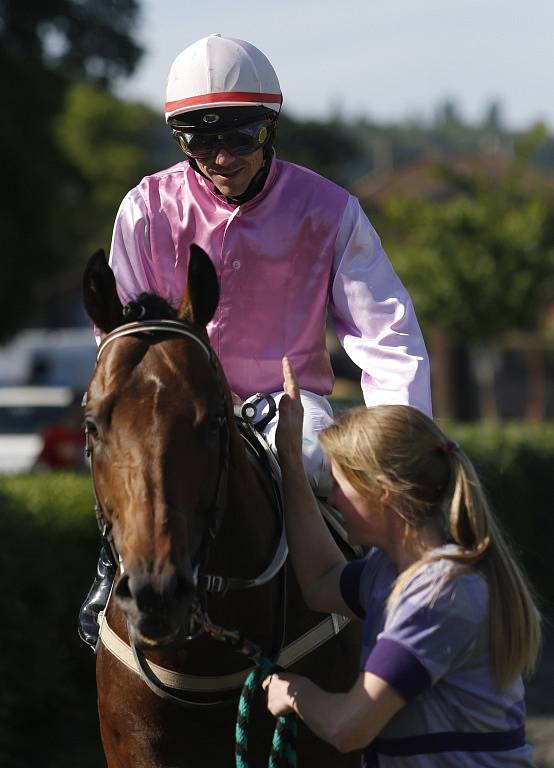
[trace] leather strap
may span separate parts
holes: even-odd
[[[254,667],[225,675],[215,676],[205,675],[201,676],[184,674],[166,668],[149,661],[148,663],[154,673],[165,686],[178,690],[200,693],[231,691],[242,687],[245,679]],[[274,662],[284,668],[289,667],[342,631],[351,620],[338,614],[332,614],[294,641],[283,648]],[[103,612],[100,624],[100,638],[104,646],[122,663],[137,674],[140,674],[130,646],[119,637],[109,625]]]
[[[159,332],[168,333],[173,333],[193,339],[204,351],[211,362],[212,355],[209,347],[197,334],[187,330],[182,322],[170,320],[156,320],[154,321],[139,321],[123,325],[115,329],[104,338],[100,344],[97,353],[97,363],[104,349],[113,341],[124,336],[140,334],[150,334]]]

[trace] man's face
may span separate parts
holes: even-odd
[[[196,163],[203,174],[208,177],[219,191],[226,197],[238,197],[244,193],[254,177],[263,166],[263,147],[247,155],[234,155],[222,146],[213,157],[206,159],[196,159]]]

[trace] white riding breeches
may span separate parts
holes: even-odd
[[[324,397],[305,390],[299,390],[304,410],[303,433],[303,458],[305,470],[315,494],[320,497],[326,498],[331,490],[332,479],[330,469],[319,442],[318,433],[333,422],[333,413],[329,401]],[[276,454],[275,436],[278,420],[278,412],[262,431],[272,449]],[[259,420],[269,412],[269,406],[265,400],[258,405],[255,421]],[[284,393],[281,391],[270,393],[278,407],[279,401]],[[245,401],[247,403],[257,396],[253,396]]]

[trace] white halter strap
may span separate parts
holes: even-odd
[[[158,332],[173,333],[193,339],[196,343],[200,345],[211,362],[211,353],[209,347],[195,334],[185,328],[181,322],[172,320],[157,320],[155,321],[140,321],[127,324],[116,329],[106,336],[102,341],[98,349],[96,360],[98,361],[102,353],[111,342],[119,338],[130,335],[141,334],[149,334]]]

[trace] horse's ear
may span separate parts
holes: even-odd
[[[193,243],[190,249],[187,286],[179,309],[178,316],[191,322],[205,327],[212,318],[219,302],[219,285],[215,269],[209,257],[203,249]]]
[[[104,251],[100,249],[93,254],[89,259],[83,275],[83,301],[87,313],[97,327],[105,333],[109,333],[122,323],[122,305],[117,294],[115,278],[106,258]]]

